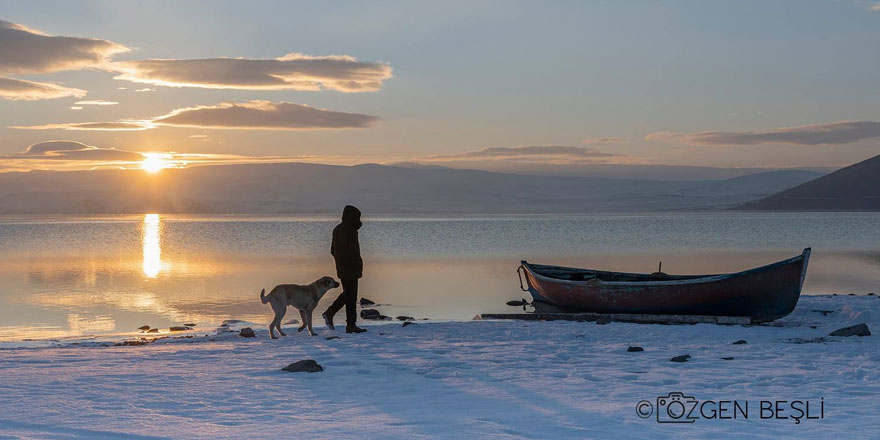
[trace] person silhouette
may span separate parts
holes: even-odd
[[[334,228],[332,234],[331,253],[335,260],[337,275],[341,282],[343,291],[322,315],[327,327],[334,331],[333,316],[344,306],[346,310],[346,333],[360,333],[368,331],[356,326],[357,315],[356,310],[356,305],[358,289],[358,280],[363,276],[363,261],[361,257],[358,236],[358,231],[362,225],[361,218],[361,211],[354,206],[346,205],[343,210],[341,222]]]

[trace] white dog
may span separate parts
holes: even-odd
[[[275,286],[267,296],[263,288],[260,294],[261,303],[270,303],[275,314],[274,318],[269,325],[270,337],[276,339],[274,332],[276,328],[281,336],[286,336],[280,325],[288,306],[298,309],[302,320],[302,324],[297,331],[301,332],[306,327],[310,335],[315,336],[312,326],[312,314],[322,296],[329,290],[341,286],[333,277],[326,276],[308,285],[284,284]]]

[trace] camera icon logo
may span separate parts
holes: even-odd
[[[656,400],[656,415],[658,423],[693,423],[698,417],[692,414],[698,404],[698,400],[691,396],[686,396],[680,392],[671,392],[665,396],[658,396]]]

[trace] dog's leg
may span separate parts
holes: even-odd
[[[308,331],[311,336],[315,336],[318,334],[313,331],[312,325],[313,311],[308,311],[310,312],[304,312],[304,316],[306,317],[307,323]]]
[[[278,331],[281,336],[286,336],[288,335],[284,332],[283,331],[281,327],[281,322],[283,318],[283,315],[282,318],[279,318],[277,324],[276,322],[276,327]]]
[[[278,302],[274,297],[270,302],[272,308],[275,313],[273,320],[269,323],[270,339],[278,339],[274,332],[277,327],[282,336],[284,334],[280,329],[280,323],[283,318],[286,311],[283,305]]]
[[[299,310],[299,312],[301,317],[301,321],[302,325],[298,328],[297,332],[301,332],[306,328],[307,324],[306,317],[305,313],[301,310]]]

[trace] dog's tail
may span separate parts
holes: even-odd
[[[260,294],[260,298],[262,303],[265,304],[269,301],[268,297],[265,296],[265,289],[262,289]]]

